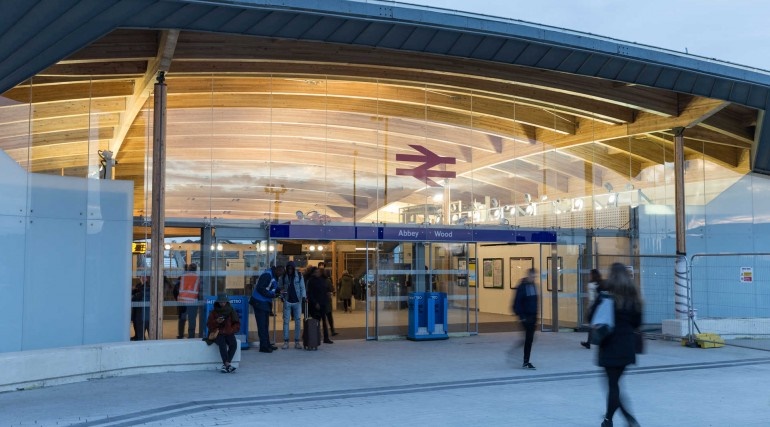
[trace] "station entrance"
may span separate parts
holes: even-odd
[[[300,271],[323,264],[335,292],[332,298],[334,328],[340,339],[380,340],[407,337],[409,320],[409,295],[414,292],[439,292],[447,295],[447,331],[449,335],[468,335],[516,330],[517,323],[511,313],[511,303],[520,279],[525,276],[528,268],[537,269],[541,301],[541,328],[545,331],[579,327],[584,321],[586,307],[582,278],[585,272],[583,245],[568,245],[539,241],[552,239],[552,235],[531,232],[523,237],[494,233],[506,241],[465,241],[437,241],[423,240],[426,236],[414,230],[401,230],[403,239],[398,240],[398,231],[389,231],[396,239],[389,239],[385,231],[356,232],[375,239],[336,238],[329,230],[287,230],[272,226],[256,229],[223,227],[199,230],[200,239],[166,237],[167,281],[170,289],[185,264],[197,264],[201,280],[201,291],[205,296],[220,293],[249,296],[259,273],[271,265],[284,265],[292,260]],[[176,337],[176,301],[168,292],[164,304],[164,338]],[[276,340],[282,341],[283,313],[280,301],[276,301],[271,329],[274,325]],[[345,273],[353,278],[353,287],[347,295],[339,286]],[[250,315],[249,340],[257,340],[254,319]],[[149,259],[135,262],[135,266],[149,265]],[[289,321],[289,329],[293,330],[294,322]]]

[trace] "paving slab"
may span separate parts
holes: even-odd
[[[154,374],[109,378],[46,388],[0,394],[3,426],[215,426],[305,425],[324,426],[356,425],[379,426],[405,425],[426,426],[510,425],[533,426],[599,426],[604,412],[606,389],[603,371],[595,365],[595,349],[587,350],[579,345],[585,333],[537,333],[531,359],[537,370],[521,370],[521,349],[512,345],[521,338],[521,333],[498,333],[423,342],[339,340],[314,351],[288,349],[268,354],[245,350],[238,371],[227,375],[215,370]],[[642,426],[770,426],[770,352],[731,346],[713,349],[686,348],[674,341],[647,341],[646,352],[623,378],[622,391]],[[617,413],[615,425],[625,425]]]

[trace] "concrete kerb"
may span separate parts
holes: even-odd
[[[15,367],[6,371],[0,379],[0,392],[30,389],[84,381],[91,379],[150,373],[217,369],[222,364],[217,345],[207,345],[204,341],[197,339],[181,340],[143,341],[58,348],[5,353],[0,353],[0,365]],[[232,363],[238,368],[241,358],[240,341]]]

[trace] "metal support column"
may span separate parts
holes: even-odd
[[[165,83],[164,72],[160,70],[154,89],[153,149],[152,180],[151,235],[151,271],[150,314],[149,331],[150,339],[162,339],[164,280],[164,247],[165,199],[165,150],[166,128],[166,105],[167,87]]]

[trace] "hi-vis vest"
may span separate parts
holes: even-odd
[[[198,298],[199,290],[199,282],[197,274],[192,274],[186,273],[180,277],[180,286],[178,298],[178,301],[185,302],[197,302]]]

